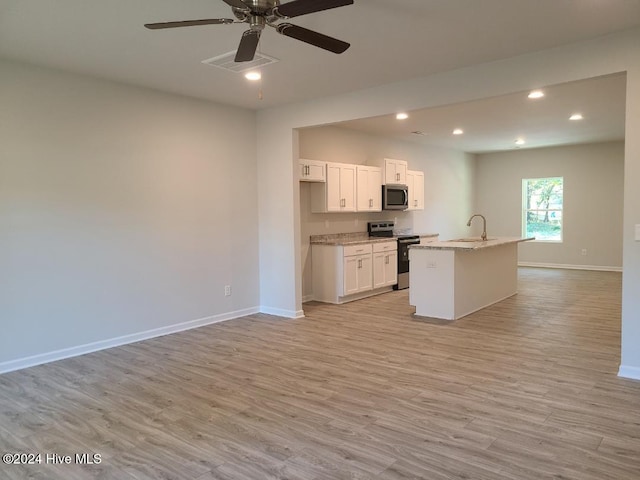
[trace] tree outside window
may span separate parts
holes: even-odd
[[[524,237],[535,237],[537,241],[562,242],[563,198],[563,177],[552,177],[549,178],[523,179],[523,223],[522,228]]]

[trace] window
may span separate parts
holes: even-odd
[[[535,237],[536,241],[557,242],[562,242],[563,206],[563,177],[554,177],[550,178],[522,179],[523,197],[523,206],[522,229],[523,237]]]

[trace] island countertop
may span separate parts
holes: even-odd
[[[480,237],[470,237],[463,239],[458,239],[442,241],[436,241],[421,245],[412,245],[408,248],[422,250],[422,249],[431,250],[450,250],[473,251],[515,243],[535,240],[535,237],[524,238],[520,237],[489,237],[486,241],[482,241]]]

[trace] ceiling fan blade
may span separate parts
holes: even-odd
[[[274,7],[273,11],[276,15],[290,18],[316,12],[335,8],[350,5],[354,3],[354,0],[294,0],[294,1]]]
[[[260,30],[248,30],[243,33],[235,58],[235,62],[244,62],[253,60],[256,52],[260,36]]]
[[[276,26],[278,33],[296,39],[315,46],[338,54],[342,53],[350,47],[349,43],[325,35],[305,28],[288,23],[282,23]]]
[[[234,23],[234,20],[226,18],[222,18],[218,19],[207,19],[195,20],[179,21],[156,23],[145,24],[144,26],[149,29],[155,30],[156,29],[161,29],[192,26],[206,25],[217,24],[227,24]]]
[[[240,0],[222,0],[230,6],[235,7],[241,9],[250,9],[248,8],[250,7]]]

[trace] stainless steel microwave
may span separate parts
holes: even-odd
[[[383,210],[406,210],[408,207],[408,185],[392,184],[387,184],[382,186],[382,206]]]

